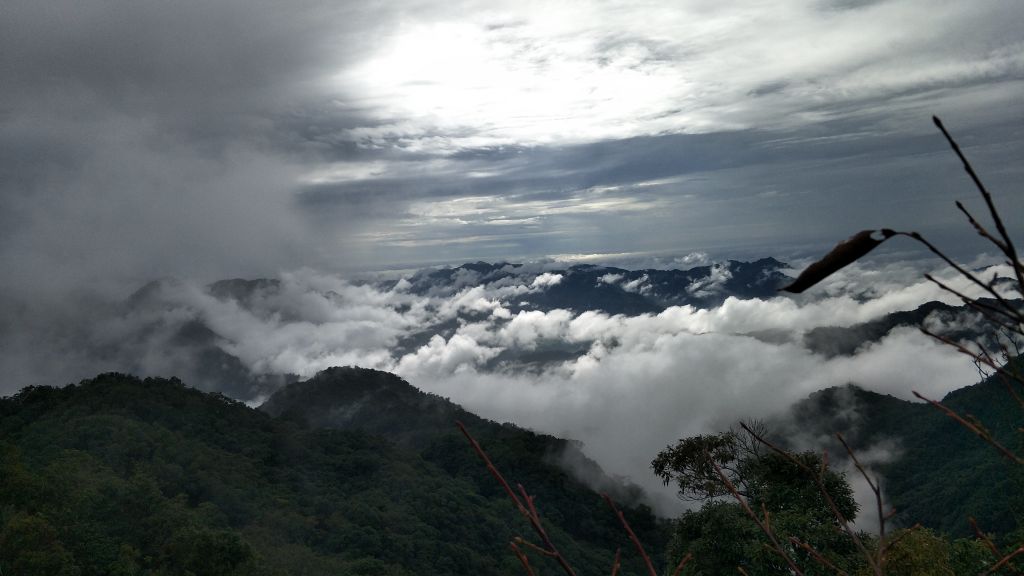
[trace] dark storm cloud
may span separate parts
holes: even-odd
[[[896,198],[919,203],[918,213],[936,214],[948,171],[930,169],[919,158],[943,147],[927,124],[930,112],[950,113],[967,142],[977,138],[979,159],[1007,157],[1019,147],[1019,119],[1000,106],[1021,90],[1020,10],[989,3],[932,10],[917,1],[795,3],[769,11],[742,5],[724,13],[699,2],[659,8],[597,3],[543,11],[534,5],[483,3],[458,7],[409,1],[383,6],[303,0],[298,2],[9,2],[0,25],[0,239],[0,260],[21,288],[127,282],[169,274],[191,276],[258,275],[303,265],[333,268],[423,259],[415,240],[454,247],[439,256],[454,260],[472,256],[472,244],[523,254],[741,245],[821,232],[804,225],[837,217],[861,228],[889,211],[870,209]],[[995,183],[1012,182],[1017,173],[996,163]],[[930,18],[912,31],[900,24],[912,13]]]
[[[171,3],[145,2],[15,2],[6,8],[0,43],[3,53],[5,85],[4,107],[19,112],[41,109],[73,115],[116,110],[129,115],[150,116],[164,128],[180,130],[203,140],[246,130],[247,115],[270,112],[269,108],[295,96],[295,83],[309,76],[323,38],[323,22],[315,20],[315,12],[329,10],[311,3],[298,10],[264,2],[193,2]]]
[[[0,31],[0,196],[4,244],[0,258],[9,274],[6,291],[60,292],[89,285],[98,289],[170,274],[210,276],[235,268],[240,272],[272,271],[295,257],[306,241],[301,236],[301,223],[291,221],[284,191],[291,186],[303,158],[290,150],[280,128],[289,113],[324,98],[318,84],[324,66],[339,66],[359,54],[358,43],[342,35],[341,22],[355,27],[370,13],[352,14],[348,7],[316,2],[286,5],[269,2],[15,2],[5,5]]]

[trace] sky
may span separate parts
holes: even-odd
[[[860,229],[885,226],[923,230],[957,248],[971,240],[951,205],[955,197],[975,201],[975,195],[929,118],[939,113],[962,142],[1010,215],[1024,209],[1020,194],[1024,79],[1024,5],[1005,1],[851,0],[620,2],[394,2],[69,0],[11,1],[0,22],[0,260],[8,293],[58,297],[68,288],[127,291],[155,277],[217,278],[266,276],[301,267],[337,271],[571,254],[680,252],[776,254],[787,247],[824,248]]]

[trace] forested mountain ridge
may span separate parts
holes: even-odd
[[[833,436],[839,432],[881,478],[885,499],[898,512],[893,520],[897,525],[910,526],[917,523],[956,536],[974,535],[967,518],[974,517],[983,530],[1005,535],[1024,526],[1024,479],[1019,468],[958,423],[928,404],[906,401],[850,385],[819,391],[793,406],[788,415],[767,424],[778,441],[792,447],[826,447],[834,461],[842,462],[846,453]],[[954,390],[940,400],[943,404],[963,415],[969,415],[984,424],[997,440],[1019,452],[1021,447],[1021,410],[998,377],[991,377],[973,385]]]
[[[63,388],[31,387],[0,401],[0,569],[16,574],[507,574],[519,568],[506,544],[527,527],[466,444],[444,435],[424,457],[412,448],[362,432],[311,428],[296,417],[275,418],[218,394],[202,393],[174,380],[107,374]],[[619,526],[596,495],[545,459],[554,440],[512,427],[491,424],[497,432],[480,431],[481,442],[491,434],[505,436],[505,442],[493,444],[492,456],[511,478],[524,482],[537,496],[553,537],[581,570],[606,570],[615,548],[626,542]],[[648,509],[630,509],[634,528],[658,551],[663,532]]]
[[[642,497],[639,488],[607,476],[598,464],[583,455],[577,442],[525,430],[511,424],[499,424],[477,416],[445,398],[419,390],[396,375],[383,371],[353,367],[336,367],[324,371],[305,381],[294,383],[281,389],[260,406],[260,410],[279,417],[298,419],[311,427],[359,431],[383,437],[400,445],[417,450],[426,459],[443,466],[476,467],[475,460],[461,457],[468,455],[460,448],[466,441],[452,423],[462,421],[500,462],[502,452],[522,450],[538,457],[532,460],[517,457],[514,461],[519,474],[536,474],[540,485],[528,484],[533,491],[544,490],[547,479],[562,476],[565,461],[572,461],[572,479],[560,479],[554,490],[580,490],[576,478],[610,493],[619,501],[629,505],[639,503]]]
[[[198,392],[179,381],[108,374],[63,388],[31,387],[0,402],[0,568],[14,574],[513,574],[520,568],[505,547],[510,539],[529,530],[450,422],[463,420],[512,482],[521,482],[535,495],[553,537],[581,573],[605,571],[617,546],[630,551],[619,526],[595,493],[559,466],[560,457],[579,449],[574,443],[481,419],[445,399],[419,391],[391,373],[355,368],[335,368],[281,389],[259,411],[219,394]],[[897,509],[897,525],[921,524],[954,535],[968,535],[967,514],[977,518],[983,529],[1002,535],[1019,530],[1021,477],[990,448],[934,408],[849,386],[820,391],[794,406],[789,417],[768,423],[776,438],[802,448],[839,430],[882,478],[887,501]],[[977,417],[1007,444],[1018,438],[1019,412],[997,380],[987,381],[949,393],[945,405]],[[633,507],[626,514],[644,542],[662,559],[666,529],[644,507]],[[594,463],[586,461],[591,482],[615,485]],[[621,484],[615,496],[626,501],[639,495]],[[841,450],[829,449],[837,464]]]

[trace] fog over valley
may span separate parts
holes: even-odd
[[[815,294],[795,296],[776,292],[796,271],[775,259],[710,262],[684,270],[629,269],[549,260],[523,264],[470,264],[353,280],[304,268],[265,280],[228,280],[205,284],[175,278],[149,283],[122,301],[82,303],[82,307],[22,319],[19,330],[5,332],[8,394],[27,384],[72,382],[105,371],[179,376],[189,384],[258,405],[282,385],[334,366],[358,366],[394,372],[422,390],[442,395],[482,416],[584,442],[584,451],[610,473],[632,479],[657,495],[663,511],[679,505],[661,483],[643,473],[658,450],[673,439],[726,429],[740,419],[781,417],[792,404],[817,390],[853,383],[869,390],[913,400],[912,390],[936,398],[978,380],[977,368],[906,321],[875,332],[855,328],[936,300],[952,307],[923,313],[917,323],[937,332],[963,338],[978,326],[977,314],[955,308],[963,303],[920,275],[923,264],[858,264],[833,277]],[[981,297],[980,291],[949,268],[939,268],[932,273],[959,291]],[[983,267],[984,274],[1009,275],[1008,266]],[[683,260],[708,260],[706,255],[694,254]]]

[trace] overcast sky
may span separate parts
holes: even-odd
[[[0,261],[9,290],[37,294],[78,286],[134,286],[153,277],[216,278],[266,276],[305,266],[332,271],[477,259],[517,259],[547,255],[669,251],[777,255],[785,246],[825,247],[865,227],[916,228],[959,243],[953,198],[975,199],[967,181],[928,118],[938,113],[962,140],[1009,214],[1020,213],[1024,115],[1024,3],[1002,1],[846,0],[615,2],[391,2],[207,0],[8,0],[0,20]]]

